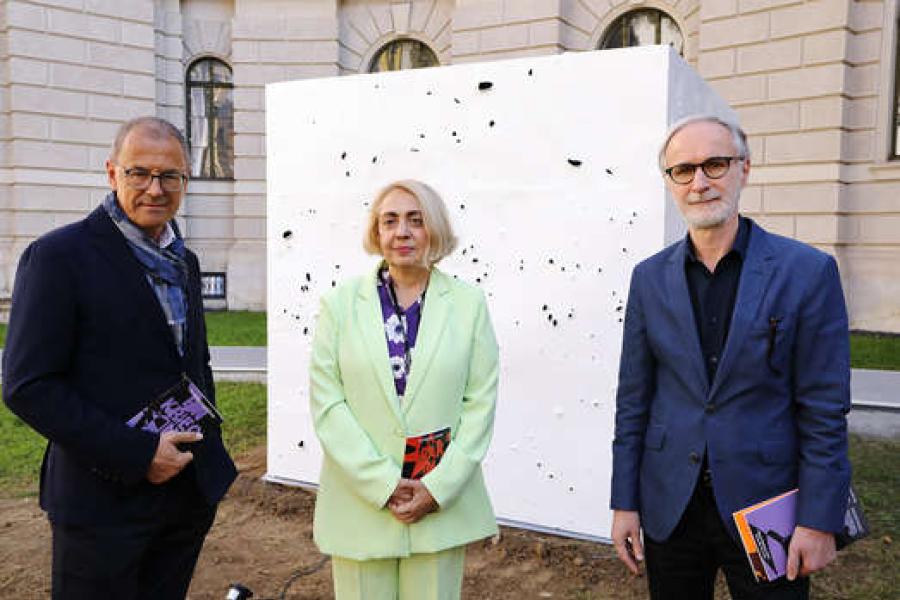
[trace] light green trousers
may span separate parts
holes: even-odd
[[[465,545],[434,553],[414,554],[406,558],[393,558],[358,561],[332,556],[332,565],[335,600],[459,600],[464,568]]]

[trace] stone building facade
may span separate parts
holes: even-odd
[[[36,235],[85,215],[107,193],[103,166],[116,126],[131,116],[156,113],[191,131],[192,148],[210,172],[194,174],[182,212],[183,230],[207,272],[225,275],[227,307],[234,309],[265,308],[265,182],[264,87],[269,82],[351,74],[430,61],[444,65],[656,42],[677,44],[686,60],[735,108],[750,136],[754,169],[742,202],[745,212],[773,230],[813,244],[835,255],[840,264],[854,329],[900,332],[900,142],[897,138],[898,0],[20,0],[1,0],[0,11],[0,298],[9,296],[19,254]],[[215,142],[224,153],[218,159],[207,152]],[[218,78],[207,64],[225,73]]]

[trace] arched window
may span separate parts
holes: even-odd
[[[369,71],[373,72],[391,71],[438,66],[439,62],[435,53],[429,46],[420,41],[412,39],[398,39],[387,43],[376,53],[370,64]]]
[[[665,44],[673,46],[678,53],[683,54],[684,39],[678,25],[669,15],[658,9],[649,8],[633,10],[617,18],[604,34],[598,49],[607,49],[637,46]]]
[[[234,135],[232,91],[233,87],[231,68],[222,61],[214,58],[202,58],[193,62],[188,69],[186,80],[187,104],[187,130],[191,156],[193,177],[215,179],[233,179],[233,141]]]

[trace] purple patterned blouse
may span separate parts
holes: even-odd
[[[411,354],[416,341],[421,317],[422,297],[418,298],[414,303],[404,310],[397,304],[396,308],[392,295],[390,274],[386,268],[382,268],[379,272],[377,286],[382,310],[388,353],[393,374],[395,387],[398,397],[402,398],[405,392],[411,361],[407,354]]]

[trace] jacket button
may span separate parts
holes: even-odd
[[[404,431],[398,428],[394,430],[394,434],[398,437],[404,437]]]
[[[708,403],[705,407],[705,411],[707,414],[711,414],[715,412],[716,408],[715,404],[713,403]]]
[[[700,462],[700,457],[698,453],[696,452],[691,452],[689,456],[691,462],[696,464]]]

